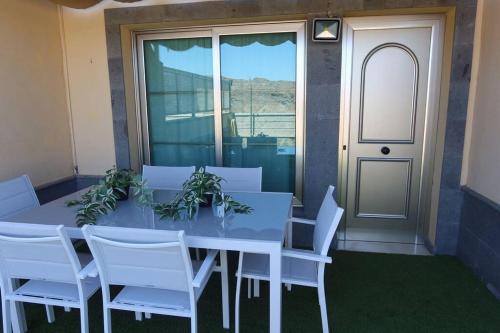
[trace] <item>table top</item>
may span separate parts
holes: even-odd
[[[187,237],[194,236],[236,240],[276,241],[282,243],[292,204],[292,193],[263,192],[259,193],[241,192],[231,192],[230,195],[236,200],[253,208],[251,214],[238,214],[232,213],[222,218],[215,218],[211,207],[200,208],[197,217],[191,221],[161,219],[148,207],[141,206],[132,198],[126,201],[120,201],[116,210],[104,216],[99,217],[97,221],[98,225],[166,230],[184,230]],[[74,199],[78,199],[89,189],[84,189],[15,216],[8,219],[9,222],[57,225],[61,224],[70,229],[77,229],[75,218],[77,207],[66,207],[65,202]],[[176,192],[167,190],[155,190],[153,194],[155,202],[168,202],[175,196]]]

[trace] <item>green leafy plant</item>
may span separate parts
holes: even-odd
[[[182,191],[169,203],[154,203],[152,190],[147,188],[145,181],[132,170],[114,168],[106,171],[105,176],[98,184],[93,186],[78,200],[72,200],[65,203],[69,207],[78,207],[76,214],[76,222],[78,226],[89,224],[95,224],[98,218],[109,213],[117,208],[119,201],[127,199],[130,192],[138,204],[148,207],[152,207],[155,213],[159,215],[161,219],[170,218],[174,220],[185,219],[193,219],[196,215],[200,205],[209,205],[213,203],[219,205],[224,205],[225,212],[234,211],[235,213],[250,214],[253,209],[236,201],[229,196],[222,193],[221,184],[222,178],[207,172],[202,168],[194,172],[191,176],[183,185]]]
[[[193,219],[198,211],[200,204],[209,205],[212,203],[218,205],[224,204],[224,208],[225,212],[233,211],[236,213],[247,214],[251,213],[253,209],[234,200],[228,195],[222,193],[221,184],[222,178],[211,173],[206,172],[204,168],[200,168],[192,174],[190,178],[184,183],[182,192],[175,197],[170,203],[162,204],[155,204],[153,207],[155,212],[160,215],[160,218],[169,218],[176,220],[185,217],[189,219]]]
[[[232,211],[236,213],[243,214],[249,214],[254,210],[250,206],[242,204],[236,201],[230,196],[226,194],[224,194],[220,193],[216,195],[214,199],[214,203],[218,206],[224,206],[224,212],[226,213]]]
[[[141,179],[141,177],[131,170],[121,169],[114,168],[106,171],[105,176],[98,184],[93,186],[78,200],[72,200],[65,203],[69,207],[74,207],[78,206],[76,213],[76,222],[79,227],[86,224],[95,224],[99,216],[105,215],[116,209],[119,201],[129,198],[128,197],[130,191],[136,200],[141,204],[149,206],[152,202],[152,191],[146,188],[144,183]]]
[[[185,194],[188,203],[196,201],[201,204],[210,205],[212,199],[215,194],[221,193],[221,186],[220,182],[224,180],[220,177],[211,173],[206,172],[203,168],[198,169],[200,170],[195,171],[187,181],[183,185],[183,190]]]

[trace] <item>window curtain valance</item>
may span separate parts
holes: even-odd
[[[262,34],[232,35],[226,35],[221,37],[221,44],[228,44],[237,47],[242,47],[257,43],[267,46],[274,46],[289,42],[296,44],[296,33],[264,33]],[[165,40],[157,44],[160,46],[164,46],[167,50],[182,51],[186,51],[196,46],[202,48],[212,48],[211,38],[186,38],[184,39],[177,39]],[[155,47],[155,45],[150,45],[150,47]]]
[[[99,3],[104,0],[50,0],[50,1],[59,5],[77,9],[83,9],[91,7]],[[143,1],[141,0],[113,0],[115,1],[125,3],[130,3],[134,2]]]
[[[290,32],[284,33],[272,33],[252,34],[230,35],[223,36],[221,39],[221,44],[227,44],[238,47],[246,46],[250,45],[254,43],[258,43],[267,46],[272,46],[279,45],[284,43],[289,42],[296,44],[296,33]]]

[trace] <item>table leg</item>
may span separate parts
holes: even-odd
[[[282,272],[281,251],[282,247],[281,244],[277,244],[270,254],[270,332],[275,333],[281,332],[281,311],[282,299],[281,276]]]
[[[228,279],[227,251],[221,250],[220,252],[221,270],[222,297],[223,322],[223,326],[226,330],[230,328],[230,323],[229,302]]]

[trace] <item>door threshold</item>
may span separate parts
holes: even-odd
[[[431,255],[431,254],[424,245],[418,244],[393,243],[385,242],[363,241],[339,240],[337,246],[337,250],[363,252],[384,253],[397,254],[416,255],[427,256]]]

